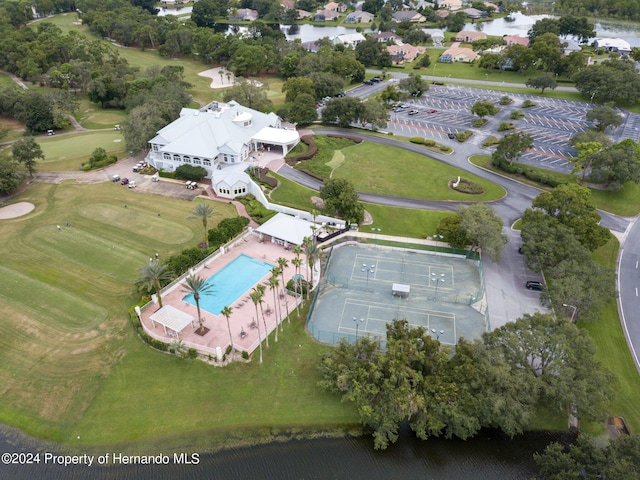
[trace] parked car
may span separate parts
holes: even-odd
[[[122,184],[120,185],[127,185],[129,183],[129,179],[127,178],[123,178],[120,183]]]
[[[135,181],[130,181],[128,185],[128,188],[132,189],[137,187],[135,186],[137,186]]]
[[[437,112],[437,110],[435,109],[430,109],[426,111],[428,112],[426,113],[432,114]]]
[[[456,138],[454,133],[450,133],[452,132],[448,133],[448,138],[450,139],[454,139]]]
[[[527,281],[526,284],[526,288],[530,290],[536,290],[540,291],[544,289],[543,288],[544,284],[542,282],[538,281]]]
[[[47,130],[47,135],[49,136],[53,136],[55,134],[54,130],[53,130],[49,129],[51,130]]]
[[[373,77],[370,81],[374,83],[378,83],[382,81],[381,80],[379,77]]]
[[[374,82],[370,80],[365,81],[363,83],[364,85],[368,85],[370,86],[374,84]]]
[[[421,113],[417,110],[413,109],[408,112],[408,115],[415,115]]]
[[[121,178],[118,174],[112,176],[112,182],[118,182],[122,179]]]

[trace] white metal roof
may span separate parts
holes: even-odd
[[[295,130],[289,130],[278,128],[267,127],[263,128],[252,137],[253,140],[264,143],[279,145],[287,145],[299,141],[299,133]]]
[[[165,327],[179,333],[187,326],[194,321],[194,317],[170,305],[165,305],[149,317],[151,320],[159,323]]]
[[[256,229],[257,232],[297,245],[302,245],[305,237],[311,237],[313,234],[313,229],[314,223],[282,213],[278,213],[272,218]]]

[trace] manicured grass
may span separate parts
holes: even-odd
[[[372,228],[376,228],[376,232],[381,234],[425,239],[428,236],[435,234],[437,226],[442,218],[453,212],[441,211],[409,209],[370,204],[365,204],[365,209],[373,216],[373,224],[361,226],[360,230],[364,232],[370,232]],[[377,232],[378,227],[381,232]]]
[[[91,129],[113,128],[117,124],[121,124],[127,117],[126,110],[102,109],[98,104],[94,104],[84,97],[80,102],[79,110],[75,113],[75,117],[84,128]]]
[[[621,191],[615,192],[591,188],[592,198],[598,208],[617,215],[626,216],[634,216],[640,213],[640,185],[628,182]],[[473,164],[490,170],[505,176],[516,179],[522,182],[546,190],[551,188],[549,186],[530,181],[523,177],[507,173],[491,165],[491,157],[487,155],[474,155],[469,159]],[[527,167],[544,173],[560,180],[568,183],[572,180],[569,175],[551,171],[537,167],[532,167],[527,165]]]
[[[610,406],[611,415],[624,417],[632,432],[637,433],[640,429],[640,411],[638,407],[638,400],[640,396],[640,377],[631,357],[620,322],[616,302],[610,302],[604,308],[598,321],[591,323],[579,322],[579,326],[587,330],[597,345],[597,358],[610,370],[616,374],[618,382],[614,387],[617,395],[611,399]],[[619,244],[616,238],[612,238],[607,244],[594,252],[594,257],[599,263],[616,269],[617,255]],[[597,430],[602,428],[602,424],[589,427]],[[627,321],[634,320],[627,317]]]
[[[194,245],[201,236],[201,223],[190,218],[194,203],[152,195],[144,195],[112,184],[80,185],[68,182],[58,185],[36,183],[14,201],[30,201],[36,205],[34,212],[22,218],[0,222],[0,275],[4,279],[0,302],[3,319],[0,330],[0,422],[23,429],[32,435],[78,445],[77,435],[88,444],[149,440],[173,435],[174,445],[185,445],[175,438],[185,435],[205,448],[212,437],[221,445],[233,437],[274,434],[279,429],[312,426],[327,428],[356,421],[352,408],[316,387],[318,356],[328,348],[311,341],[301,322],[285,325],[285,334],[264,353],[265,363],[238,364],[222,369],[156,352],[144,345],[134,334],[126,312],[135,301],[133,282],[151,252],[160,252],[160,259]],[[211,223],[236,214],[232,204],[212,203],[220,214]]]
[[[350,180],[358,191],[394,196],[419,199],[470,201],[491,201],[503,197],[506,193],[503,188],[491,182],[422,155],[399,149],[366,142],[342,149],[346,161],[332,173],[334,178],[344,178]],[[450,180],[455,180],[459,176],[479,184],[485,189],[482,195],[467,195],[450,189],[448,185]]]
[[[270,197],[271,201],[284,205],[308,211],[315,208],[311,200],[311,196],[318,196],[318,192],[309,189],[287,179],[273,172],[268,174],[278,180],[278,186],[271,192]]]
[[[126,146],[120,131],[106,130],[104,131],[79,133],[60,135],[56,135],[49,137],[39,137],[37,141],[45,156],[45,161],[38,161],[37,169],[41,171],[61,171],[78,170],[84,162],[88,160],[94,150],[99,147],[104,148],[108,154],[113,154],[121,158],[126,151]]]

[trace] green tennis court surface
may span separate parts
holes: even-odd
[[[319,292],[309,318],[308,328],[319,341],[335,344],[344,336],[353,342],[357,336],[367,335],[384,338],[386,333],[386,324],[394,319],[406,319],[412,325],[425,327],[443,343],[455,345],[460,337],[472,340],[481,336],[487,326],[486,309],[480,262],[460,256],[447,255],[388,247],[369,246],[353,243],[334,247],[319,287]]]

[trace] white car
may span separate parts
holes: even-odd
[[[136,188],[137,185],[136,185],[135,181],[130,181],[128,185],[128,188],[131,189]]]

